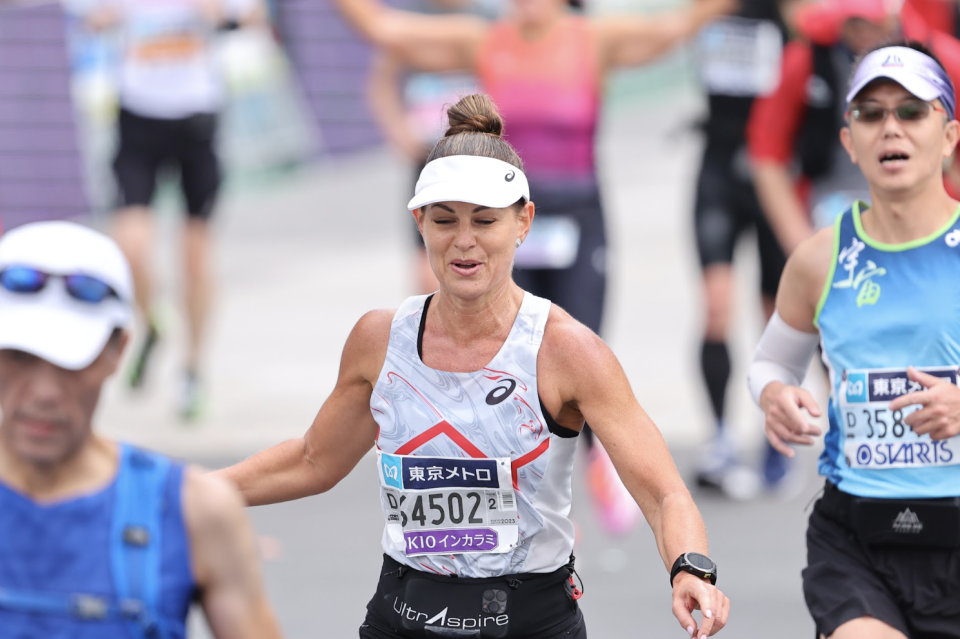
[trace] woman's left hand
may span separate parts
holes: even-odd
[[[909,415],[903,420],[918,435],[929,434],[932,440],[941,440],[950,438],[960,434],[960,388],[946,379],[922,372],[910,366],[906,371],[909,379],[922,385],[925,389],[902,395],[890,403],[889,410],[893,411],[902,410],[908,406],[918,404],[923,407]]]
[[[674,579],[673,596],[673,613],[692,638],[700,639],[713,635],[725,626],[728,619],[730,607],[729,599],[715,586],[687,572],[679,572]],[[702,624],[699,629],[692,613],[699,608],[703,614]]]

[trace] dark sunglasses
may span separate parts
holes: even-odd
[[[110,285],[95,277],[81,274],[72,274],[60,275],[47,273],[28,266],[9,266],[0,271],[0,285],[9,292],[31,294],[41,291],[51,278],[58,277],[64,280],[66,290],[70,296],[80,301],[88,303],[99,303],[110,297],[121,298]]]
[[[856,106],[847,112],[847,116],[858,122],[865,123],[877,123],[885,120],[888,114],[892,112],[899,121],[904,122],[920,121],[928,117],[931,111],[935,111],[946,114],[946,111],[927,102],[917,101],[913,101],[904,103],[892,108],[888,108],[873,104],[864,104]]]

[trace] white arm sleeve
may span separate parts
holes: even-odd
[[[788,385],[797,386],[801,384],[805,376],[811,360],[815,354],[819,338],[818,333],[808,333],[795,329],[782,320],[778,313],[774,312],[758,344],[748,375],[748,385],[754,401],[759,405],[760,397],[765,387],[775,380]]]

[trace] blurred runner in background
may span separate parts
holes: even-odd
[[[119,86],[119,146],[114,162],[120,201],[113,232],[131,263],[136,284],[138,306],[147,327],[130,371],[129,382],[135,388],[142,385],[161,330],[153,304],[153,289],[150,269],[155,230],[150,208],[160,170],[168,166],[178,169],[188,217],[183,232],[184,286],[188,341],[179,402],[179,412],[186,420],[198,416],[204,404],[199,376],[206,324],[213,292],[210,219],[222,177],[215,147],[218,114],[224,105],[226,89],[214,56],[213,45],[219,31],[264,22],[266,9],[256,0],[83,0],[88,26],[95,31],[118,29],[123,42]]]
[[[804,37],[788,44],[784,51],[780,86],[774,93],[757,101],[752,110],[748,127],[748,140],[757,192],[768,220],[780,244],[788,255],[817,228],[830,226],[837,215],[858,199],[870,200],[867,183],[840,143],[839,132],[843,126],[845,108],[843,84],[850,74],[855,56],[898,33],[928,44],[939,57],[952,78],[960,79],[960,42],[944,34],[930,29],[910,6],[904,6],[901,13],[891,14],[886,0],[829,0],[807,7],[796,16],[798,29]],[[796,176],[793,168],[794,162],[800,174]]]
[[[473,74],[463,71],[412,72],[405,67],[401,59],[387,50],[378,50],[375,55],[371,68],[368,89],[369,103],[375,119],[390,146],[413,165],[412,181],[415,183],[425,163],[425,158],[441,135],[445,124],[442,117],[446,107],[457,102],[461,96],[476,92],[478,82]],[[423,0],[412,8],[426,14],[466,13],[494,20],[500,13],[501,3],[496,0]],[[412,225],[417,250],[415,267],[416,287],[419,293],[429,293],[438,289],[438,283],[430,267],[419,231]]]
[[[745,499],[756,495],[761,487],[756,472],[739,463],[736,448],[725,427],[725,399],[732,366],[727,341],[732,312],[734,276],[732,265],[734,250],[742,232],[755,228],[761,271],[760,287],[765,318],[771,315],[779,280],[786,259],[767,221],[754,190],[746,143],[746,126],[754,99],[774,91],[779,83],[781,52],[788,33],[781,11],[781,3],[768,0],[745,0],[736,16],[722,18],[703,28],[698,39],[700,74],[707,96],[709,113],[703,127],[706,139],[696,191],[694,210],[696,240],[703,276],[706,319],[700,353],[701,368],[715,418],[716,434],[702,454],[697,470],[697,485],[719,489],[732,498]],[[768,445],[762,473],[769,488],[779,486],[786,476],[782,456]]]
[[[479,17],[462,15],[430,16],[392,9],[376,0],[338,0],[344,15],[365,37],[411,67],[429,71],[471,70],[477,74],[482,89],[492,97],[509,125],[508,139],[524,160],[537,210],[537,223],[516,256],[514,278],[520,287],[554,302],[592,330],[600,333],[606,289],[606,236],[595,162],[595,138],[605,78],[611,70],[645,64],[697,32],[704,24],[735,7],[731,0],[698,0],[681,9],[657,15],[611,15],[588,18],[571,14],[565,0],[516,0],[506,18],[492,23]],[[603,525],[612,534],[629,530],[640,516],[602,448],[586,435],[592,461],[588,482]]]
[[[195,599],[201,603],[213,636],[219,639],[269,639],[281,636],[261,583],[253,533],[236,490],[227,482],[159,455],[99,437],[92,427],[104,383],[117,369],[130,335],[127,331],[133,317],[133,283],[129,267],[116,242],[98,232],[70,222],[39,222],[11,230],[0,241],[0,491],[0,636],[56,639],[184,639],[188,612]]]

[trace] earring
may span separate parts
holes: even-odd
[[[522,242],[523,241],[519,238],[517,238],[516,243],[516,247],[518,248],[521,246]]]

